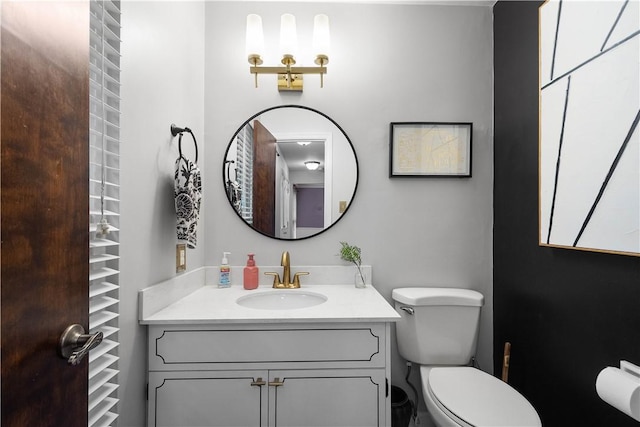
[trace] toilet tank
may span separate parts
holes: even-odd
[[[483,302],[483,295],[470,289],[418,287],[414,288],[398,288],[393,290],[392,295],[396,311],[402,316],[396,323],[396,336],[400,355],[407,360],[422,365],[467,365],[475,354],[478,334],[480,313]]]

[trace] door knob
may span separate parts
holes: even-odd
[[[95,334],[85,334],[84,328],[78,324],[73,324],[66,328],[62,334],[59,341],[59,353],[61,357],[68,359],[68,363],[72,365],[78,365],[87,353],[92,349],[98,346],[102,341],[103,337],[103,333],[99,332]]]

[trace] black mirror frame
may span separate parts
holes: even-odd
[[[330,229],[342,219],[349,210],[355,198],[357,192],[360,172],[358,158],[352,142],[349,137],[339,124],[327,115],[315,109],[306,106],[291,104],[268,107],[267,108],[253,115],[241,124],[239,128],[235,131],[229,142],[224,154],[222,161],[222,184],[225,189],[224,192],[231,208],[237,216],[243,223],[254,231],[267,237],[277,240],[291,242],[305,240],[319,235]],[[352,196],[350,202],[340,217],[330,225],[317,233],[311,235],[293,239],[287,239],[269,235],[255,228],[244,220],[240,214],[233,206],[225,187],[226,177],[225,172],[226,160],[230,149],[239,132],[253,120],[257,117],[267,112],[274,110],[285,108],[297,108],[310,111],[320,115],[328,120],[341,131],[350,145],[353,152],[356,166],[356,178]]]

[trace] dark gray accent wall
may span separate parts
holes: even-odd
[[[640,257],[540,247],[538,243],[538,8],[541,2],[517,1],[498,1],[494,7],[495,128],[494,241],[494,367],[497,375],[501,373],[503,346],[507,340],[512,343],[509,383],[526,396],[539,412],[545,427],[592,426],[636,427],[637,423],[598,398],[595,389],[595,380],[600,370],[609,365],[617,366],[621,358],[640,365]]]

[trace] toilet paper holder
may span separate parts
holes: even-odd
[[[640,366],[621,359],[620,364],[620,368],[608,367],[604,368],[598,375],[596,379],[596,392],[601,399],[615,408],[628,415],[637,421],[640,421]]]

